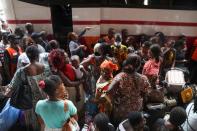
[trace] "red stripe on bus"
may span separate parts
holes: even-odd
[[[133,25],[151,25],[168,26],[194,26],[192,27],[197,26],[197,23],[183,22],[169,22],[153,21],[143,21],[127,20],[109,20],[93,21],[80,21],[76,20],[78,21],[73,21],[73,25],[92,25],[109,24],[122,24],[126,25],[124,24]],[[23,24],[27,23],[40,24],[50,24],[52,23],[51,20],[8,20],[6,21],[10,24]]]
[[[100,25],[101,23],[101,21],[73,21],[73,25]]]
[[[38,24],[51,24],[52,23],[51,20],[8,20],[6,21],[10,24],[23,24],[27,23]]]
[[[144,25],[153,25],[168,26],[197,26],[197,23],[180,22],[169,22],[153,21],[143,21],[127,20],[101,20],[101,24],[129,24]]]

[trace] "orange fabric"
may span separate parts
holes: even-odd
[[[193,53],[192,56],[192,60],[197,61],[197,39],[196,39],[193,46],[195,47],[193,48],[195,48]]]
[[[10,63],[9,68],[10,72],[10,76],[13,77],[15,72],[17,68],[17,61],[20,54],[22,54],[22,52],[21,48],[17,47],[19,48],[19,52],[18,52],[14,49],[10,47],[6,48],[7,52],[8,51],[10,57],[10,61],[9,65]]]
[[[105,60],[100,66],[101,69],[106,69],[113,70],[117,71],[118,69],[118,65],[115,64],[111,61]]]

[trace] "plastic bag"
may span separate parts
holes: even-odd
[[[20,110],[15,108],[11,106],[10,105],[10,99],[8,99],[8,100],[2,111],[0,113],[0,131],[7,131],[15,124],[18,119],[20,112]]]

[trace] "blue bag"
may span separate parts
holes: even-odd
[[[18,119],[20,112],[20,110],[15,108],[11,106],[10,105],[10,99],[8,99],[5,106],[4,107],[0,113],[0,131],[7,131],[15,124]]]

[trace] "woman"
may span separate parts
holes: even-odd
[[[49,75],[50,74],[50,70],[43,65],[37,62],[39,58],[39,52],[37,47],[33,45],[27,47],[26,52],[28,59],[29,57],[30,63],[28,65],[18,70],[17,71],[14,76],[9,86],[10,89],[19,88],[27,78],[28,82],[28,84],[31,88],[32,94],[32,105],[33,105],[32,109],[26,110],[24,111],[25,125],[28,128],[25,130],[31,130],[36,131],[40,130],[40,126],[37,120],[37,118],[34,110],[37,102],[38,102],[38,100],[44,99],[46,98],[46,94],[38,87],[38,82]]]
[[[64,92],[65,88],[63,83],[60,77],[55,75],[51,75],[51,76],[42,81],[39,82],[39,85],[42,90],[48,95],[48,98],[44,100],[39,100],[37,104],[36,103],[36,107],[35,111],[39,117],[39,122],[41,123],[42,127],[42,131],[45,130],[45,131],[52,130],[62,131],[68,125],[69,119],[75,118],[73,119],[77,120],[78,119],[77,114],[77,110],[73,103],[71,101],[67,100],[62,100],[62,99],[58,97],[61,96],[61,93]]]
[[[158,44],[154,44],[152,45],[151,46],[149,52],[149,56],[150,58],[145,64],[143,68],[142,74],[147,76],[151,85],[151,86],[154,90],[156,88],[156,84],[158,77],[158,73],[159,75],[161,61],[160,58],[160,52],[161,54],[160,46]]]
[[[76,79],[76,75],[74,70],[71,64],[69,64],[68,57],[66,53],[62,50],[60,49],[56,49],[52,51],[51,51],[49,55],[49,63],[51,67],[52,72],[55,74],[59,75],[61,78],[66,87],[70,87],[66,89],[69,92],[64,92],[69,94],[65,94],[66,95],[70,94],[69,95],[69,99],[75,104],[76,104],[76,93],[75,88],[71,88],[77,86],[77,87],[83,82],[81,81],[75,81]]]
[[[95,93],[95,89],[96,81],[94,81],[99,79],[101,70],[100,71],[100,66],[103,61],[107,59],[108,60],[112,59],[110,58],[106,55],[110,53],[107,51],[109,51],[106,44],[102,43],[96,48],[98,48],[97,51],[99,52],[96,52],[100,55],[99,56],[95,55],[94,54],[89,56],[89,57],[85,59],[81,62],[81,66],[82,64],[86,70],[90,72],[90,75],[88,75],[92,78],[89,78],[91,82],[91,86],[90,86],[92,90],[93,93]]]
[[[113,113],[114,123],[116,126],[127,117],[128,113],[132,111],[139,111],[143,109],[143,96],[147,93],[150,86],[148,80],[146,76],[142,75],[137,73],[137,71],[140,66],[140,58],[138,55],[134,54],[129,54],[127,58],[123,63],[123,70],[118,74],[116,76],[113,80],[109,87],[109,89],[108,94],[112,96]]]
[[[100,65],[101,71],[101,75],[96,84],[96,89],[95,100],[98,104],[99,111],[102,112],[106,113],[109,117],[110,116],[112,109],[111,100],[110,96],[106,95],[106,93],[108,89],[110,84],[111,84],[113,77],[113,71],[117,71],[118,70],[118,66],[117,65],[112,63],[111,61],[106,60]]]

